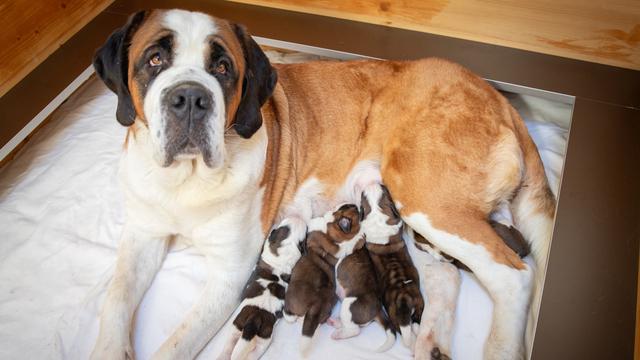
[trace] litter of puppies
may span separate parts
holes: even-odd
[[[219,359],[234,359],[259,358],[269,346],[274,328],[281,316],[291,323],[303,319],[299,354],[304,358],[309,355],[317,328],[325,322],[335,328],[331,337],[336,340],[358,336],[362,327],[377,321],[385,331],[386,339],[375,351],[385,352],[395,345],[397,333],[402,338],[402,344],[414,352],[416,359],[451,359],[451,344],[455,311],[460,285],[459,269],[470,271],[466,266],[431,245],[429,241],[405,226],[389,192],[384,185],[376,183],[365,187],[362,192],[359,207],[355,204],[344,204],[307,223],[286,221],[273,228],[264,246],[263,252],[245,289],[240,309],[233,322],[235,329]],[[501,219],[489,222],[506,244],[523,258],[530,251],[521,234],[508,222]],[[331,318],[331,312],[340,299],[339,317]],[[293,268],[282,267],[286,263],[292,259],[296,262]]]

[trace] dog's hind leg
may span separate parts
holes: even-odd
[[[418,335],[414,350],[416,359],[431,359],[434,350],[445,356],[451,356],[451,345],[456,306],[460,285],[460,277],[458,269],[450,263],[435,260],[428,264],[421,264],[420,269],[421,283],[427,304],[422,316]],[[424,252],[424,256],[430,256]]]
[[[467,265],[489,292],[494,304],[492,327],[489,337],[485,345],[485,359],[520,359],[524,357],[523,345],[527,311],[533,283],[533,272],[497,235],[484,219],[466,218],[459,227],[454,226],[448,227],[441,222],[437,228],[425,214],[416,212],[405,217],[407,224],[427,238],[438,248]],[[458,214],[458,219],[464,214]]]
[[[130,337],[130,331],[135,310],[159,269],[166,254],[169,236],[149,236],[145,231],[136,231],[132,226],[125,226],[118,254],[115,273],[110,283],[106,298],[102,309],[98,339],[91,355],[91,359],[133,359],[134,355]]]
[[[330,337],[335,340],[348,338],[356,336],[360,333],[360,326],[354,322],[354,315],[352,311],[352,305],[359,299],[355,297],[347,297],[343,299],[340,309],[340,320],[337,324],[341,327],[336,328]]]

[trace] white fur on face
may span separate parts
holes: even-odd
[[[288,237],[282,240],[277,250],[278,255],[273,254],[270,249],[270,244],[268,240],[264,242],[261,258],[265,262],[272,267],[272,273],[279,276],[283,274],[290,274],[294,265],[299,259],[301,255],[298,245],[305,237],[307,230],[306,224],[300,218],[286,218],[277,227],[287,226],[290,231]]]
[[[383,213],[379,205],[380,200],[384,195],[381,184],[374,184],[366,187],[363,191],[363,193],[370,205],[371,211],[361,223],[362,228],[367,237],[366,240],[368,243],[384,245],[388,243],[389,237],[398,233],[403,224],[401,220],[398,224],[392,225],[386,224],[390,217]]]
[[[207,122],[206,131],[207,140],[210,148],[214,168],[223,164],[225,155],[224,146],[225,103],[222,89],[217,79],[205,70],[205,60],[209,47],[207,38],[218,31],[213,19],[205,14],[180,10],[169,10],[163,18],[163,26],[173,32],[174,38],[173,59],[170,67],[158,75],[149,88],[144,99],[144,112],[149,125],[155,160],[160,164],[164,164],[167,144],[166,123],[162,100],[164,91],[180,83],[193,82],[200,84],[211,92],[213,99],[213,110]]]

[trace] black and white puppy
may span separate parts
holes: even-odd
[[[261,256],[243,292],[243,299],[239,307],[240,311],[233,322],[235,328],[219,359],[238,359],[259,358],[266,350],[271,343],[273,331],[277,321],[282,317],[286,291],[292,269],[291,264],[295,264],[301,256],[301,241],[306,233],[306,227],[301,226],[301,222],[293,222],[286,219],[273,229],[264,245]]]
[[[391,328],[381,302],[379,289],[374,268],[365,246],[364,235],[360,224],[361,216],[357,206],[352,204],[346,204],[339,208],[340,216],[328,222],[324,230],[333,249],[330,253],[337,259],[335,267],[336,279],[336,293],[342,302],[340,308],[340,319],[330,318],[327,322],[337,329],[332,334],[332,339],[344,339],[359,335],[361,327],[366,325],[373,321],[378,321],[384,329],[387,336],[386,340],[376,351],[381,352],[389,349],[395,341],[395,334]]]

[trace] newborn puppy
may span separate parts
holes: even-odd
[[[233,322],[235,328],[222,353],[218,359],[257,359],[265,352],[271,342],[274,327],[278,319],[282,317],[282,310],[284,305],[286,288],[292,270],[289,264],[295,263],[301,256],[300,243],[306,234],[306,226],[302,220],[286,219],[275,228],[271,232],[263,247],[263,251],[245,288],[242,295],[243,299],[239,306],[240,311]]]
[[[289,285],[285,297],[284,316],[287,321],[293,322],[299,317],[304,317],[302,331],[301,352],[304,357],[310,351],[311,340],[318,326],[329,318],[332,309],[337,301],[335,281],[335,266],[338,260],[331,254],[338,249],[323,231],[313,229],[327,227],[325,218],[314,219],[310,224],[306,242],[306,252],[293,268]],[[332,214],[332,218],[339,218],[340,210]],[[319,222],[319,226],[314,226],[314,222]]]
[[[412,261],[402,236],[403,223],[387,189],[383,185],[375,184],[365,188],[361,197],[361,215],[363,219],[361,225],[366,236],[366,246],[374,266],[382,293],[383,302],[393,327],[399,329],[405,346],[412,348],[414,336],[413,331],[420,322],[424,307],[424,301],[420,291],[420,279],[417,270]]]
[[[340,319],[329,319],[329,323],[337,329],[332,334],[332,339],[343,339],[355,336],[360,333],[360,327],[376,320],[383,326],[387,335],[387,339],[377,351],[386,351],[392,346],[395,340],[394,334],[390,327],[380,301],[375,270],[364,245],[365,241],[360,226],[360,214],[356,205],[344,205],[339,210],[333,221],[327,224],[327,235],[337,248],[337,251],[333,252],[338,260],[336,266],[336,277],[337,293],[342,301],[340,309]]]

